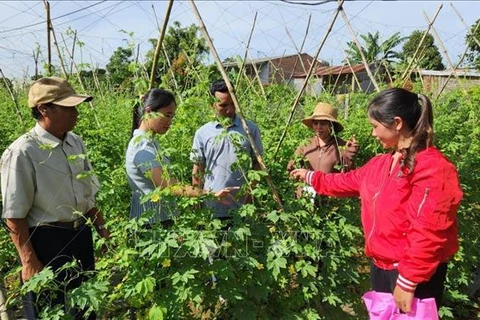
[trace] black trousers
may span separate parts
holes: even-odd
[[[92,232],[90,227],[85,225],[77,229],[71,229],[54,226],[45,226],[30,228],[30,240],[37,257],[45,267],[50,266],[54,272],[69,262],[77,260],[80,270],[76,269],[63,270],[58,273],[55,280],[59,285],[58,290],[49,290],[36,296],[30,292],[24,299],[24,311],[27,319],[35,319],[44,306],[65,305],[66,299],[65,293],[79,286],[90,276],[83,271],[94,271],[94,258]],[[67,310],[77,319],[84,319],[84,312],[81,310]],[[91,314],[87,319],[96,319],[95,314]]]
[[[417,286],[414,296],[421,299],[428,298],[435,298],[437,307],[439,309],[442,298],[444,289],[444,283],[446,279],[447,263],[441,263],[429,281],[420,283]],[[398,270],[384,270],[378,267],[372,262],[371,265],[371,282],[372,290],[379,292],[393,293],[398,276]]]

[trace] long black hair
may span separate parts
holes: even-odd
[[[142,96],[141,101],[136,103],[133,108],[132,113],[132,122],[131,137],[133,136],[133,132],[138,128],[145,113],[145,108],[149,107],[150,111],[154,112],[166,107],[175,102],[175,98],[172,93],[166,90],[154,88],[150,90]]]
[[[411,92],[401,88],[391,88],[380,92],[370,103],[368,107],[368,116],[386,126],[392,126],[395,117],[400,117],[406,124],[412,135],[412,142],[410,146],[402,151],[404,156],[403,159],[403,164],[407,166],[411,173],[415,164],[415,157],[418,152],[432,145],[433,145],[433,114],[431,102],[425,95]]]

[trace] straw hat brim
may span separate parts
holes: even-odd
[[[322,114],[315,114],[311,116],[303,119],[302,121],[307,127],[312,128],[312,124],[313,120],[327,120],[332,122],[336,133],[343,131],[343,126],[334,118],[330,115],[326,114],[320,115]]]

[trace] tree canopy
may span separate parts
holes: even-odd
[[[205,39],[198,37],[199,27],[193,24],[186,27],[182,27],[180,22],[174,20],[173,26],[169,27],[163,40],[163,52],[160,54],[156,72],[156,82],[160,83],[163,74],[166,81],[175,81],[177,87],[183,88],[191,86],[193,78],[189,75],[190,71],[201,64],[202,60],[208,52],[208,47]],[[153,60],[157,39],[149,39],[152,49],[146,54],[146,68],[150,74],[153,64]]]
[[[132,71],[129,68],[130,63],[132,62],[133,56],[133,49],[129,48],[118,47],[114,52],[110,58],[106,68],[108,72],[111,83],[116,86],[120,86],[125,80],[130,79],[133,75]]]
[[[437,46],[435,45],[433,36],[431,34],[427,34],[426,37],[419,50],[416,57],[414,55],[419,45],[425,31],[415,30],[408,38],[408,39],[404,44],[400,55],[402,63],[408,64],[411,59],[415,58],[414,64],[419,67],[424,69],[435,70],[441,70],[445,69],[445,68],[442,62],[442,57]]]
[[[393,49],[406,39],[406,38],[400,36],[399,31],[382,42],[381,41],[379,32],[369,33],[360,36],[365,44],[361,45],[362,51],[368,63],[372,63],[378,61],[383,61],[389,64],[393,63],[395,58],[396,59],[400,58],[398,52]],[[347,43],[348,48],[345,52],[349,61],[352,63],[357,64],[362,63],[362,60],[360,52],[358,48],[353,41]]]

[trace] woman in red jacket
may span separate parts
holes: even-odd
[[[368,109],[369,121],[373,127],[372,134],[382,145],[385,149],[392,149],[389,153],[376,156],[363,166],[347,173],[336,173],[326,174],[319,171],[296,169],[291,172],[291,176],[305,182],[313,187],[317,193],[331,196],[342,197],[360,196],[362,225],[364,229],[366,255],[372,259],[371,272],[371,288],[376,291],[393,293],[396,304],[403,312],[410,312],[414,297],[423,298],[435,297],[438,308],[442,297],[448,261],[458,250],[457,223],[456,213],[462,196],[456,169],[433,145],[433,117],[431,103],[426,96],[398,88],[381,91],[370,103]]]

